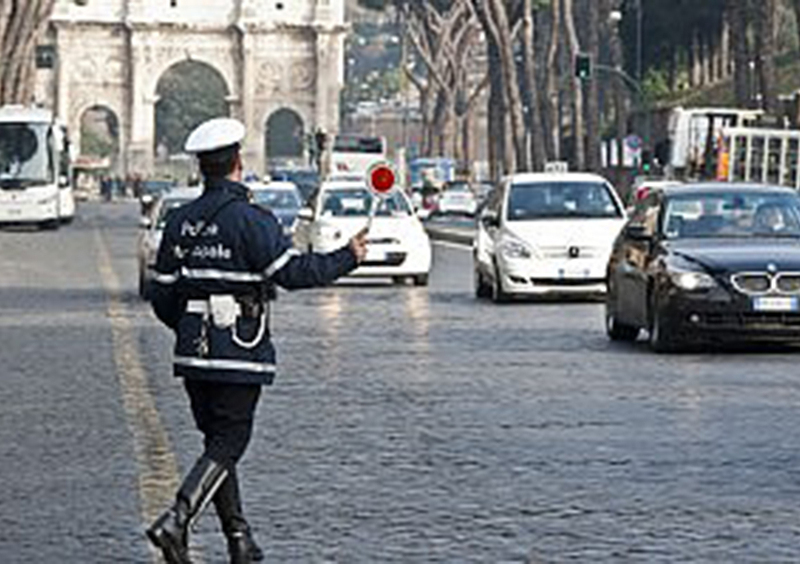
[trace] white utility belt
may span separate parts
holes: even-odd
[[[261,341],[266,330],[268,313],[268,307],[265,303],[260,319],[259,328],[255,337],[249,341],[244,341],[239,338],[236,328],[236,320],[243,315],[242,308],[233,295],[211,295],[208,300],[187,300],[186,313],[202,315],[204,324],[210,320],[217,329],[227,329],[231,330],[233,341],[242,348],[250,349],[258,345]]]

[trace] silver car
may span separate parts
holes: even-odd
[[[140,223],[141,229],[137,245],[137,255],[139,275],[139,295],[144,299],[148,299],[157,253],[168,218],[176,209],[200,196],[202,192],[202,188],[177,188],[161,195],[146,215],[142,216]]]

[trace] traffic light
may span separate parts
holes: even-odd
[[[643,174],[648,174],[651,172],[653,161],[653,153],[649,150],[642,150],[642,163],[641,168]]]
[[[590,55],[580,53],[575,55],[575,76],[582,80],[588,80],[592,74],[592,64]]]

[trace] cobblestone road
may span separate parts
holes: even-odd
[[[598,303],[494,305],[475,301],[471,293],[471,258],[465,250],[437,245],[430,288],[353,284],[280,296],[273,319],[280,359],[280,378],[262,397],[254,439],[242,465],[246,510],[271,563],[800,562],[800,394],[799,353],[788,349],[656,357],[642,342],[632,347],[608,343],[602,329],[602,308]],[[0,563],[57,563],[156,562],[142,534],[146,520],[201,449],[180,384],[169,376],[171,336],[136,297],[136,208],[131,204],[84,204],[75,223],[57,232],[0,231],[0,522]],[[222,537],[211,511],[201,520],[192,544],[199,562],[226,562]]]

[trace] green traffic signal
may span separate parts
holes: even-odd
[[[575,76],[582,80],[586,80],[592,77],[592,66],[591,57],[587,54],[577,54],[574,61],[575,67]]]

